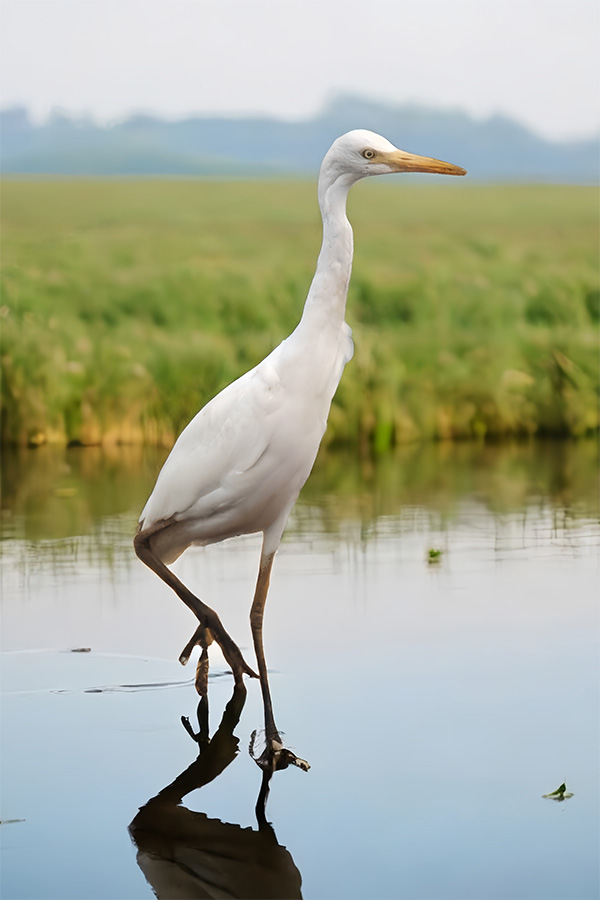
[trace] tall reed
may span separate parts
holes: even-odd
[[[320,227],[313,183],[306,181],[112,180],[8,181],[2,184],[3,247],[2,326],[2,441],[19,444],[60,443],[170,443],[194,412],[228,382],[257,362],[297,324],[319,249]],[[419,186],[388,178],[381,184],[358,185],[350,196],[349,213],[355,229],[356,256],[347,313],[357,347],[334,402],[326,440],[383,451],[393,444],[425,438],[475,438],[544,433],[581,436],[598,428],[598,363],[600,304],[598,277],[598,220],[595,191],[585,187],[540,186],[486,187],[430,181]]]

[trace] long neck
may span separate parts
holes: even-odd
[[[348,175],[342,175],[332,182],[322,176],[319,181],[319,202],[323,223],[323,239],[316,270],[306,301],[302,318],[302,324],[330,324],[340,327],[344,320],[347,295],[351,272],[353,253],[353,236],[352,229],[346,215],[346,206],[347,194],[355,179]]]

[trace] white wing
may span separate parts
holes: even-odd
[[[183,518],[194,509],[194,516],[198,515],[200,502],[212,496],[222,502],[224,498],[218,496],[228,478],[249,471],[265,452],[271,441],[276,413],[281,404],[281,386],[277,373],[264,362],[232,383],[200,410],[179,436],[159,475],[154,489],[140,517],[140,522],[145,529],[157,522]]]
[[[162,469],[140,519],[144,531],[161,522],[185,524],[185,539],[177,546],[218,541],[232,535],[262,531],[278,523],[282,529],[288,514],[312,468],[326,424],[330,403],[345,363],[352,353],[350,330],[346,325],[330,339],[323,331],[308,335],[310,348],[307,353],[306,334],[295,332],[258,365],[226,388],[203,408],[181,433]]]

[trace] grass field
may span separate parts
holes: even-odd
[[[321,244],[314,183],[306,181],[7,181],[2,184],[2,440],[17,444],[128,442],[168,443],[201,405],[223,386],[258,361],[296,326]],[[356,348],[335,400],[326,440],[383,450],[393,444],[421,438],[459,438],[541,433],[580,435],[598,428],[598,366],[600,310],[597,195],[592,187],[480,186],[431,179],[418,185],[391,179],[358,185],[350,196],[349,215],[354,226],[356,249],[347,318],[353,328]]]

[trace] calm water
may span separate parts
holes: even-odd
[[[249,682],[247,698],[236,694],[217,651],[212,656],[209,721],[213,742],[200,749],[181,724],[182,715],[198,730],[192,665],[183,669],[176,660],[195,625],[184,605],[132,555],[131,534],[162,457],[151,452],[43,449],[4,458],[2,586],[2,900],[109,900],[221,896],[375,900],[379,898],[592,900],[598,896],[598,604],[600,531],[597,444],[589,442],[488,447],[438,445],[404,450],[374,465],[331,454],[321,459],[293,515],[274,572],[264,625],[277,721],[289,747],[312,764],[308,774],[291,768],[273,777],[266,815],[274,829],[258,828],[254,810],[262,774],[247,752],[250,733],[262,723],[259,685]],[[180,577],[216,608],[243,649],[251,645],[248,617],[260,539],[251,537],[188,553],[175,566]],[[560,802],[542,798],[564,782],[573,796]],[[443,551],[435,563],[427,561],[430,549]]]

